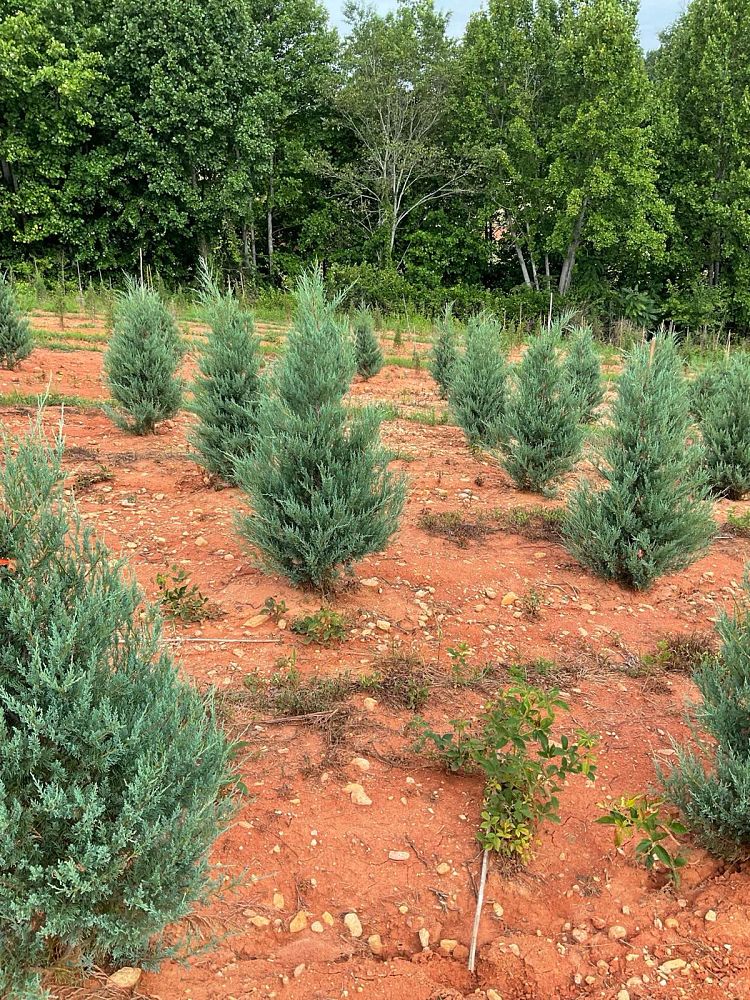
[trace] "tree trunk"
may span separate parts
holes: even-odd
[[[519,244],[515,243],[515,247],[521,268],[525,284],[527,287],[531,288],[532,284],[522,250]]]
[[[539,286],[538,275],[533,251],[533,247],[529,225],[527,221],[526,228],[529,251],[529,259],[530,261],[534,287],[536,291],[539,291]]]
[[[11,190],[15,193],[17,192],[17,185],[11,164],[6,160],[0,157],[0,169],[4,181]]]
[[[587,202],[585,198],[576,222],[572,237],[568,247],[561,271],[559,282],[559,293],[565,295],[570,288],[577,250],[579,246],[586,213]]]
[[[273,262],[274,248],[273,225],[274,189],[274,157],[271,153],[267,203],[267,242],[268,264],[269,277],[273,278]]]

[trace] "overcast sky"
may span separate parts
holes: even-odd
[[[685,6],[684,0],[641,0],[641,11],[640,18],[642,43],[646,51],[655,48],[658,44],[658,34],[673,21]],[[451,31],[456,34],[461,34],[469,15],[481,6],[481,0],[438,0],[438,6],[445,10],[451,10],[453,14],[451,21]],[[344,0],[326,0],[333,22],[342,27],[341,11]],[[384,11],[395,5],[395,0],[374,0],[374,6],[379,10]]]

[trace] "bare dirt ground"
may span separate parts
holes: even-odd
[[[707,633],[739,593],[750,541],[719,536],[709,554],[683,573],[663,579],[648,594],[634,594],[588,575],[555,540],[532,540],[497,527],[462,547],[419,526],[424,511],[458,511],[469,521],[511,508],[539,506],[539,498],[517,492],[492,459],[470,454],[457,427],[398,418],[383,423],[384,438],[410,485],[402,527],[386,551],[356,566],[356,581],[334,600],[349,622],[346,642],[328,648],[304,643],[285,626],[294,616],[320,608],[321,600],[259,570],[237,536],[232,519],[247,506],[238,489],[213,490],[188,455],[186,414],[146,439],[126,435],[97,410],[71,407],[65,413],[66,465],[80,511],[115,552],[124,555],[150,598],[157,594],[156,575],[177,563],[224,614],[200,625],[165,626],[181,670],[202,687],[217,687],[231,732],[245,743],[239,767],[250,794],[214,852],[218,872],[235,880],[235,887],[198,912],[189,927],[207,949],[182,965],[171,961],[142,977],[136,995],[164,1000],[247,1000],[251,998],[435,1000],[473,996],[497,1000],[550,1000],[554,998],[744,998],[750,996],[750,880],[743,867],[726,867],[689,843],[689,864],[677,890],[635,864],[631,848],[615,852],[610,829],[595,824],[598,803],[653,786],[656,760],[669,764],[672,738],[691,739],[683,713],[695,690],[683,674],[638,672],[632,666],[665,635]],[[354,696],[335,727],[274,721],[251,707],[244,678],[271,675],[279,659],[294,654],[302,675],[368,672],[395,650],[423,659],[437,679],[423,714],[435,725],[476,713],[514,664],[543,660],[541,681],[565,690],[571,711],[560,717],[560,733],[584,727],[599,734],[597,781],[573,778],[561,797],[561,824],[542,829],[536,855],[524,870],[509,873],[492,864],[481,926],[476,977],[465,970],[480,861],[475,836],[482,790],[481,779],[448,775],[412,750],[411,713]],[[13,373],[0,372],[0,394],[53,390],[94,400],[103,398],[100,351],[39,349]],[[351,391],[357,402],[376,400],[422,416],[444,411],[427,372],[391,366]],[[466,641],[475,665],[493,664],[496,678],[477,689],[451,687],[447,647]],[[29,407],[3,406],[2,427],[19,433],[28,425]],[[269,597],[287,604],[281,624],[258,614]],[[361,783],[372,805],[355,805],[344,787]],[[355,938],[343,917],[355,911],[363,932]],[[60,410],[49,407],[44,422],[53,430]],[[509,591],[528,601],[505,606]],[[730,505],[716,505],[719,524]],[[389,860],[392,851],[405,852],[406,860]]]

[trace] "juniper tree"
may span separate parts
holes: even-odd
[[[472,446],[496,447],[501,437],[503,420],[505,413],[508,366],[500,350],[501,327],[495,319],[485,314],[471,320],[468,326],[465,351],[458,359],[452,369],[449,385],[449,401],[457,421]]]
[[[116,304],[114,327],[104,360],[106,383],[117,407],[108,411],[118,425],[137,434],[153,433],[158,423],[176,415],[182,403],[182,383],[176,373],[184,354],[184,346],[176,323],[157,292],[129,279],[125,293],[120,295]]]
[[[559,340],[557,330],[553,328],[542,332],[533,339],[514,374],[513,389],[508,398],[503,425],[502,448],[502,465],[520,489],[541,492],[547,491],[550,485],[571,469],[580,453],[583,435],[579,421],[581,413],[579,397],[575,393],[568,373],[559,356]]]
[[[700,406],[700,427],[704,448],[704,459],[709,485],[715,494],[736,500],[740,499],[750,491],[750,359],[744,352],[735,354],[717,369],[711,378],[712,392],[707,393]]]
[[[711,735],[711,743],[702,744],[699,752],[686,749],[679,751],[676,766],[669,772],[660,774],[668,795],[680,809],[685,819],[707,849],[730,860],[747,857],[750,852],[750,705],[750,613],[746,602],[731,615],[723,614],[717,627],[722,643],[719,655],[705,660],[696,673],[695,679],[703,701],[694,707],[695,722]]]
[[[229,483],[235,483],[235,462],[251,453],[256,438],[261,366],[260,343],[254,332],[253,319],[231,293],[222,293],[214,281],[206,265],[201,262],[201,299],[210,327],[210,333],[199,357],[199,372],[194,383],[194,397],[191,409],[198,416],[198,423],[190,439],[197,451],[197,460],[210,472]]]
[[[327,301],[320,273],[316,270],[304,275],[298,284],[296,318],[274,377],[273,393],[263,400],[259,412],[258,436],[254,455],[238,464],[238,479],[250,498],[253,513],[239,520],[240,532],[260,554],[264,564],[297,584],[329,589],[341,571],[366,554],[383,548],[397,527],[405,496],[404,481],[388,472],[389,453],[380,444],[378,412],[369,407],[350,412],[342,400],[354,373],[355,364],[346,322],[336,315],[337,300]]]
[[[383,354],[375,332],[374,321],[371,312],[361,307],[355,315],[353,323],[355,361],[357,372],[366,380],[377,374],[382,368],[384,363]]]
[[[142,606],[143,594],[65,500],[61,467],[62,441],[48,445],[38,423],[24,440],[6,441],[0,478],[0,884],[0,995],[20,1000],[40,996],[39,980],[46,964],[134,964],[159,958],[164,927],[185,916],[210,887],[208,852],[232,813],[231,748],[216,721],[210,701],[178,676],[169,655],[159,649],[159,614]]]
[[[458,357],[458,352],[456,344],[457,339],[451,306],[447,305],[437,327],[437,337],[431,350],[430,370],[433,377],[438,386],[439,396],[444,399],[448,398],[452,376]]]
[[[602,401],[604,394],[599,356],[589,327],[577,327],[570,332],[570,345],[565,363],[564,370],[578,404],[581,422],[587,424],[593,419],[595,411]]]
[[[714,531],[705,478],[700,470],[702,453],[699,445],[691,442],[687,392],[674,340],[659,334],[650,344],[641,344],[631,352],[621,376],[600,472],[606,486],[597,493],[585,482],[570,496],[565,524],[566,543],[571,553],[600,576],[643,590],[662,574],[685,567],[707,548]]]
[[[33,342],[27,319],[21,315],[12,287],[6,275],[0,272],[0,368],[14,369],[18,363],[30,355],[33,348]]]
[[[701,371],[689,385],[689,398],[690,412],[696,420],[700,421],[704,414],[705,409],[715,394],[719,390],[721,383],[726,376],[726,365],[723,361],[716,364],[711,364]]]

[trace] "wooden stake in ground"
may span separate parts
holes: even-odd
[[[472,974],[475,970],[477,941],[480,923],[487,875],[489,855],[489,849],[485,849],[483,853],[480,880],[478,890],[475,914],[470,944],[470,948],[468,962],[468,969]]]

